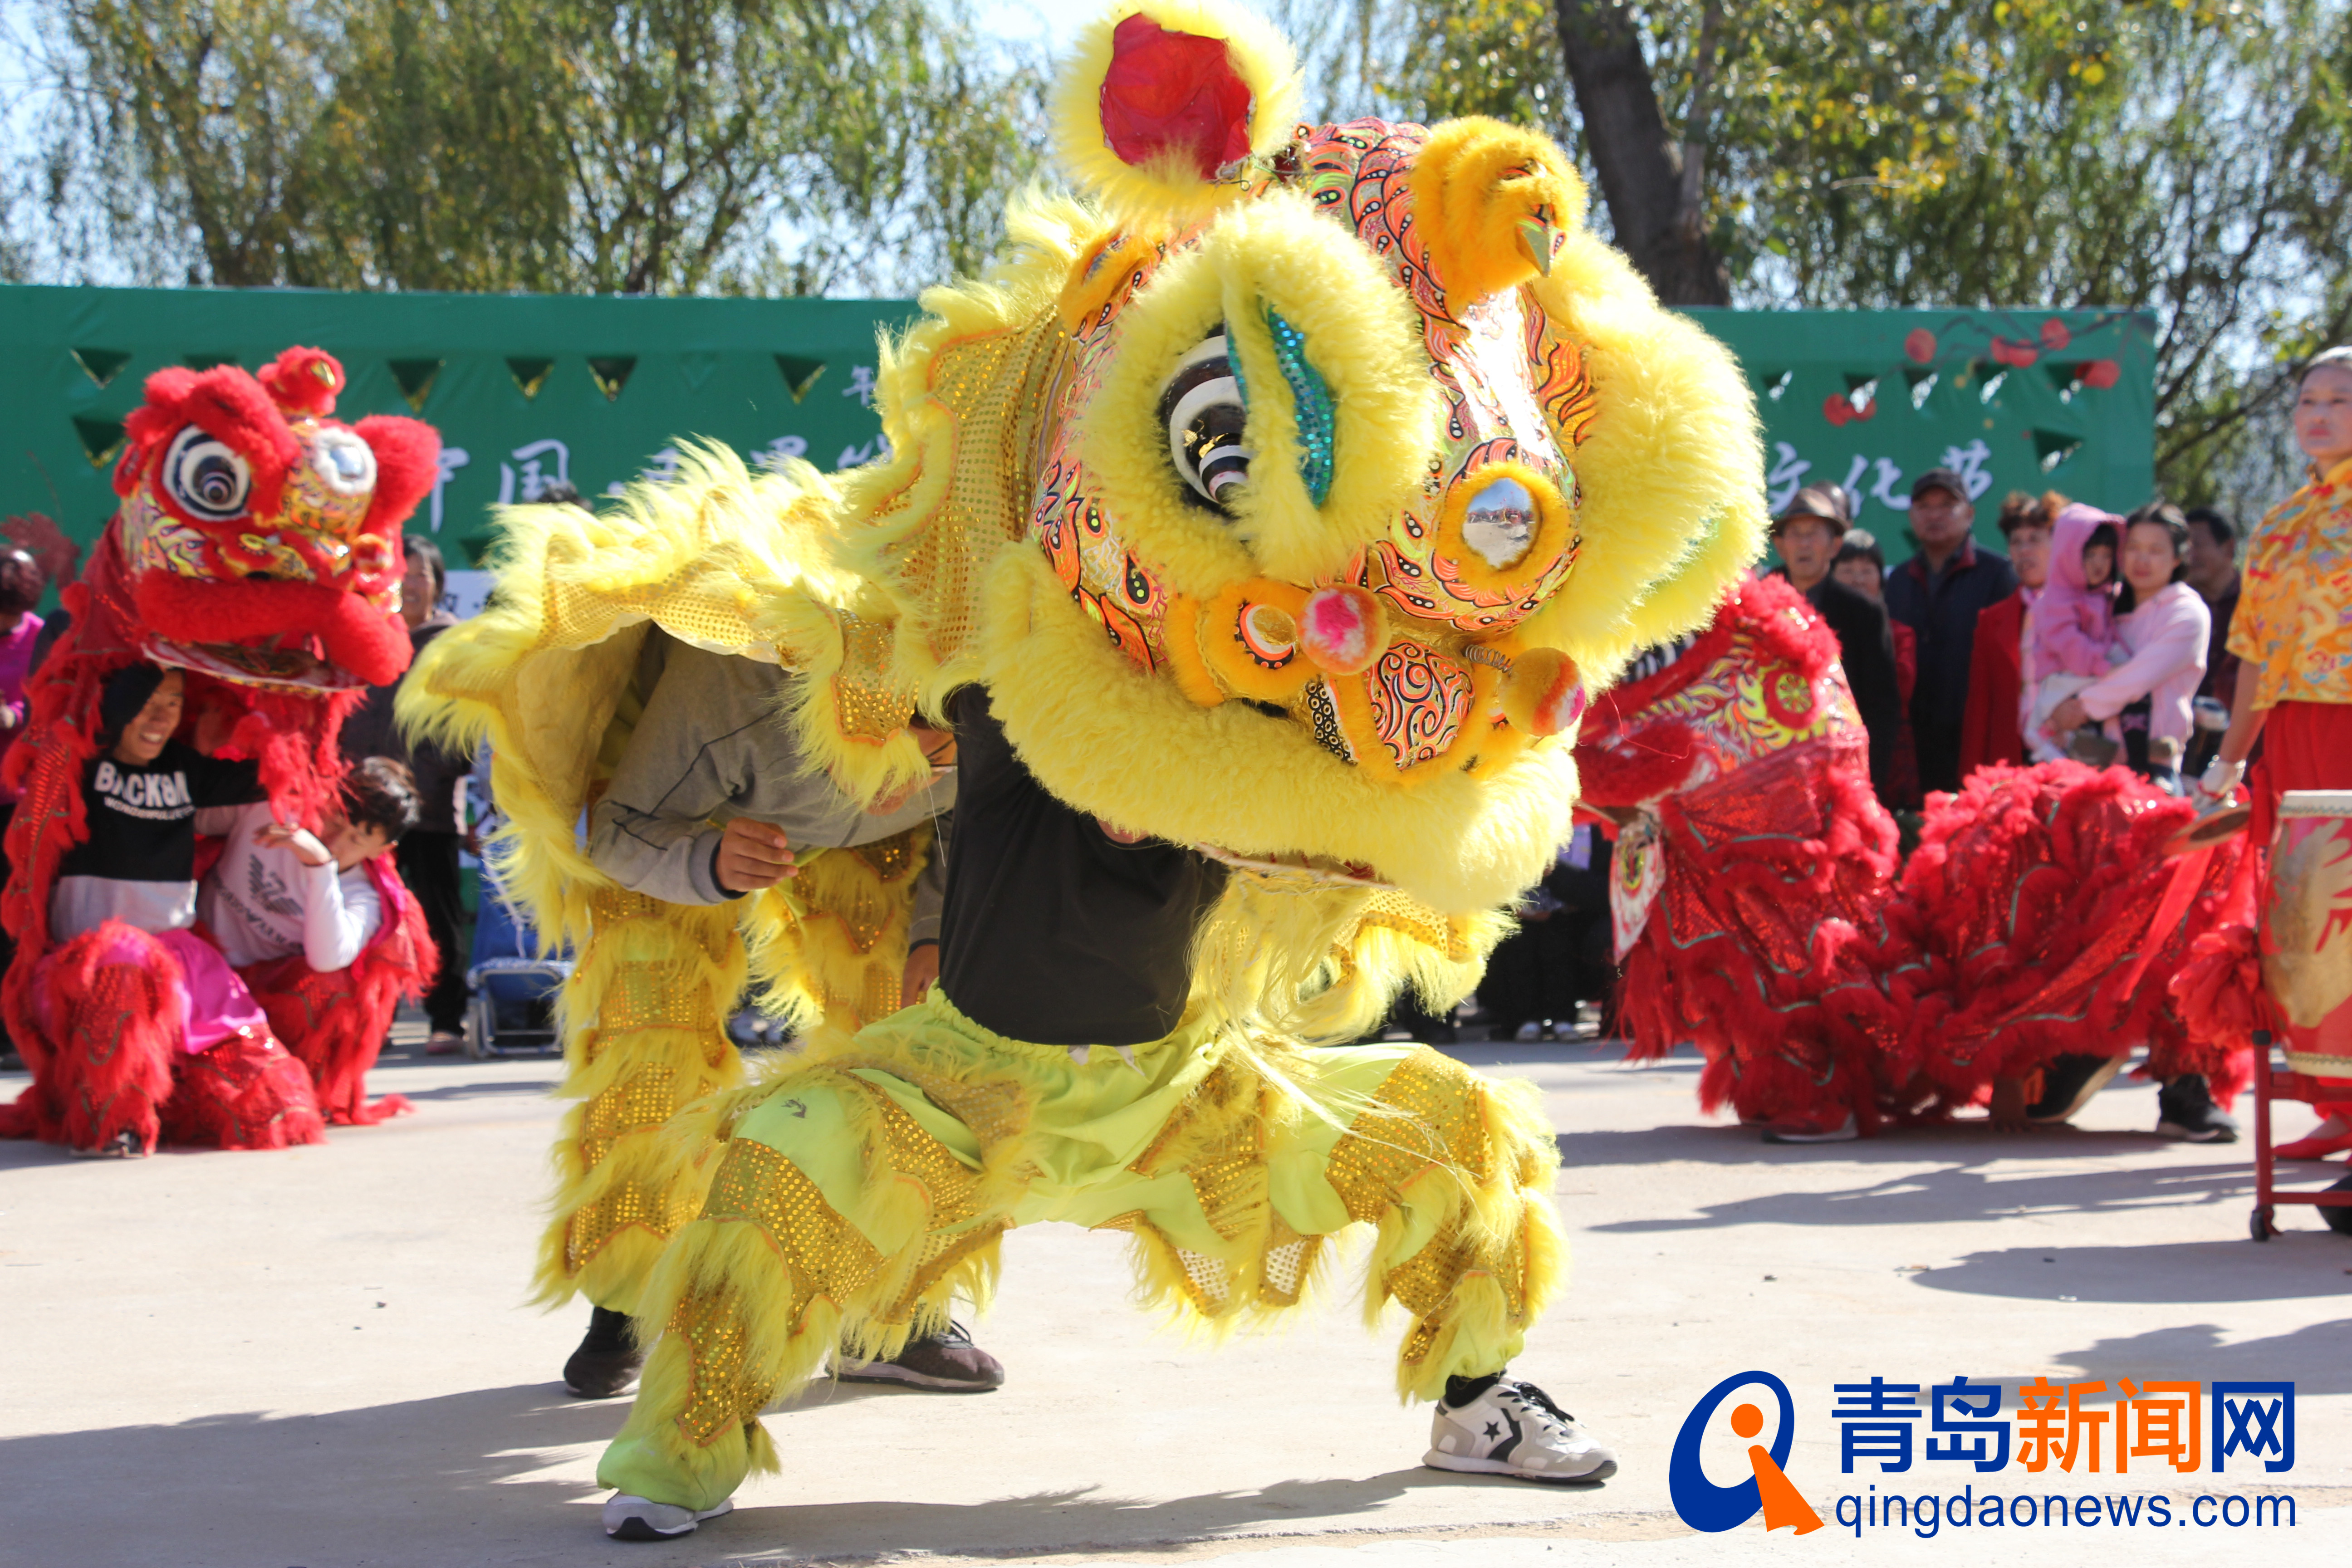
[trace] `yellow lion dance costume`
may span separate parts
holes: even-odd
[[[1640,647],[1702,625],[1761,542],[1761,471],[1749,395],[1731,360],[1582,228],[1582,184],[1543,137],[1489,121],[1299,126],[1289,51],[1255,17],[1189,0],[1122,0],[1087,33],[1059,92],[1056,137],[1082,198],[1028,200],[1011,215],[1013,258],[981,281],[935,289],[878,377],[888,461],[830,478],[802,466],[756,478],[721,450],[599,518],[564,508],[510,512],[498,605],[433,647],[410,717],[492,742],[513,872],[545,931],[580,953],[564,1005],[574,1110],[543,1283],[633,1305],[652,1348],[635,1410],[601,1467],[613,1534],[683,1534],[776,1457],[757,1415],[812,1376],[835,1341],[887,1355],[961,1295],[984,1300],[1005,1229],[1049,1218],[1129,1235],[1150,1299],[1214,1329],[1294,1306],[1339,1230],[1373,1226],[1366,1305],[1407,1309],[1398,1386],[1419,1399],[1493,1383],[1564,1277],[1552,1138],[1528,1086],[1492,1083],[1421,1047],[1348,1047],[1406,983],[1445,1004],[1473,984],[1503,916],[1568,834],[1583,698]],[[953,721],[963,743],[940,987],[894,1012],[910,879],[925,844],[824,855],[791,887],[709,910],[670,907],[616,890],[575,847],[574,826],[631,726],[626,674],[651,625],[685,642],[776,662],[802,678],[782,722],[850,800],[887,797],[927,775],[909,715]],[[1082,921],[982,921],[966,856],[992,843],[993,778],[1034,787],[1066,830],[1203,868],[1171,1028],[1090,1045],[1008,1037],[960,1008],[959,943],[987,945],[1040,996],[1092,984]],[[809,1029],[802,1048],[748,1087],[719,1024],[751,969]],[[1442,1435],[1429,1462],[1548,1480],[1571,1474],[1464,1451]]]

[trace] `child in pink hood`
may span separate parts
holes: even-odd
[[[2063,700],[2106,675],[2113,665],[2115,566],[2122,518],[2080,503],[2063,507],[2053,522],[2050,570],[2043,592],[2029,610],[2026,637],[2030,653],[2027,674],[2032,697],[2024,737],[2035,761],[2053,761],[2064,755],[2063,741],[2043,733],[2043,722]]]

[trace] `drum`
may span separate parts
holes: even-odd
[[[2262,964],[2266,990],[2278,1017],[2288,1070],[2327,1079],[2352,1079],[2352,791],[2294,791],[2282,795],[2271,858],[2268,895],[2263,918]]]

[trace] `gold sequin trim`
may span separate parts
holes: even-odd
[[[599,1003],[599,1024],[605,1032],[617,1033],[646,1028],[673,1028],[698,1032],[718,1027],[707,986],[696,984],[691,970],[677,963],[635,961],[621,963]]]
[[[1360,925],[1393,930],[1443,953],[1449,962],[1465,962],[1473,955],[1466,936],[1466,922],[1447,916],[1400,891],[1383,890],[1372,896],[1360,918]]]
[[[1322,1242],[1322,1237],[1299,1237],[1278,1218],[1275,1218],[1261,1268],[1260,1298],[1278,1306],[1297,1305]]]
[[[640,1068],[588,1102],[582,1120],[582,1142],[613,1140],[631,1131],[658,1128],[677,1110],[677,1072],[667,1066],[649,1065]]]
[[[894,1324],[909,1321],[920,1300],[961,1263],[996,1240],[1008,1226],[999,1222],[953,1235],[934,1234],[926,1238],[921,1258],[898,1301],[880,1315],[880,1321]]]
[[[1045,391],[1065,346],[1057,312],[1050,307],[1024,327],[960,339],[940,347],[929,368],[929,393],[950,415],[953,432],[944,493],[928,521],[911,535],[898,574],[905,596],[930,607],[928,640],[932,657],[942,664],[960,653],[977,626],[981,567],[1003,543],[1022,534],[1034,486],[1037,426],[1050,413]]]
[[[1185,1100],[1150,1147],[1129,1167],[1135,1173],[1148,1177],[1162,1174],[1181,1154],[1184,1172],[1205,1218],[1223,1236],[1233,1237],[1248,1229],[1265,1202],[1267,1181],[1263,1158],[1265,1133],[1261,1087],[1255,1076],[1225,1061],[1218,1065]]]
[[[618,1235],[632,1227],[642,1227],[658,1237],[667,1238],[692,1218],[692,1200],[680,1191],[640,1182],[623,1181],[608,1188],[604,1194],[575,1209],[566,1224],[566,1255],[568,1269],[576,1274]]]
[[[775,1246],[792,1273],[794,1288],[793,1325],[811,1300],[822,1296],[845,1304],[871,1281],[883,1265],[880,1254],[856,1227],[831,1207],[813,1183],[784,1154],[755,1140],[739,1137],[730,1142],[702,1212],[705,1218],[720,1221],[744,1220],[757,1225]]]
[[[1450,1228],[1436,1237],[1405,1262],[1389,1271],[1383,1282],[1386,1291],[1418,1318],[1428,1319],[1435,1317],[1473,1260],[1472,1249],[1465,1244],[1458,1228]]]
[[[925,1189],[930,1205],[930,1226],[934,1229],[952,1228],[971,1219],[977,1213],[978,1175],[922,1128],[909,1113],[883,1092],[855,1079],[882,1123],[889,1163],[898,1174],[918,1181]]]
[[[696,1447],[706,1447],[722,1434],[748,1424],[774,1394],[772,1384],[745,1376],[748,1337],[740,1320],[713,1293],[696,1293],[682,1300],[667,1326],[668,1332],[682,1339],[689,1346],[690,1388],[688,1401],[676,1420],[681,1435]]]
[[[904,726],[914,707],[914,696],[891,681],[892,626],[887,623],[867,619],[845,610],[836,612],[843,645],[842,665],[832,680],[836,722],[844,735],[873,741],[886,740]]]
[[[849,853],[863,862],[887,885],[899,881],[912,870],[929,832],[928,826],[919,825],[901,833],[852,848]]]
[[[1484,1184],[1491,1176],[1494,1152],[1479,1110],[1480,1081],[1466,1069],[1424,1047],[1402,1060],[1375,1096],[1376,1104],[1360,1116],[1328,1155],[1326,1177],[1355,1220],[1376,1223],[1404,1184],[1432,1164],[1449,1163],[1467,1179]]]

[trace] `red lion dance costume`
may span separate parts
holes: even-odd
[[[2116,1056],[2147,1042],[2154,1078],[2202,1072],[2223,1104],[2246,1080],[2240,1040],[2193,1042],[2166,986],[2249,906],[2242,839],[2178,857],[2166,852],[2193,809],[2120,769],[2095,771],[2072,763],[1979,770],[1958,795],[1932,797],[1920,847],[1898,874],[1895,826],[1871,792],[1864,731],[1845,683],[1834,633],[1785,581],[1743,582],[1697,638],[1652,650],[1591,707],[1577,749],[1585,805],[1619,824],[1613,902],[1623,1016],[1634,1059],[1653,1059],[1692,1041],[1706,1058],[1699,1096],[1707,1111],[1728,1103],[1742,1120],[1830,1131],[1850,1115],[1864,1133],[1889,1121],[1935,1121],[1987,1098],[1997,1079],[2028,1079],[2058,1053]]]
[[[1623,1016],[1636,1060],[1661,1058],[1680,1042],[1696,1041],[1706,1058],[1699,1096],[1709,1111],[1728,1102],[1744,1121],[1782,1121],[1851,1110],[1871,1126],[1878,1116],[1876,1066],[1899,1032],[1874,977],[1879,919],[1896,874],[1896,826],[1871,793],[1865,732],[1839,667],[1836,636],[1786,582],[1771,578],[1739,583],[1706,631],[1643,656],[1623,683],[1594,700],[1576,752],[1584,803],[1620,823],[1612,900]]]
[[[397,1096],[370,1106],[362,1089],[401,994],[419,994],[435,960],[419,909],[383,862],[369,863],[385,910],[375,936],[348,971],[320,974],[297,957],[254,965],[241,975],[270,1022],[194,1052],[183,1049],[184,971],[164,942],[116,921],[58,945],[51,939],[50,898],[64,855],[88,837],[81,780],[97,748],[100,691],[113,672],[143,661],[184,672],[188,724],[226,731],[214,755],[253,761],[278,819],[317,829],[345,773],[337,734],[367,687],[398,679],[411,657],[400,613],[401,525],[435,482],[439,439],[427,425],[375,416],[348,426],[330,417],[345,376],[331,355],[297,347],[255,375],[233,365],[155,373],[125,426],[129,445],[113,478],[121,502],[81,579],[62,593],[73,623],[30,682],[27,730],[5,763],[24,793],[5,842],[13,868],[0,912],[20,946],[0,992],[8,1026],[34,1073],[31,1089],[0,1112],[0,1133],[96,1148],[129,1131],[150,1152],[161,1138],[236,1149],[320,1142],[324,1122],[368,1124],[407,1106]]]

